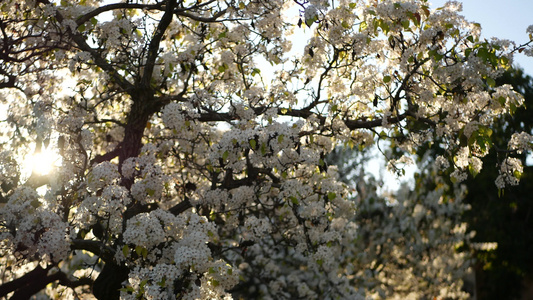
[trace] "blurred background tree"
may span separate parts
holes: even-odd
[[[494,251],[485,251],[479,250],[475,251],[476,262],[475,266],[477,299],[529,299],[525,294],[527,288],[525,279],[533,277],[533,229],[532,214],[533,204],[532,200],[533,190],[533,169],[527,158],[525,153],[521,154],[513,153],[513,156],[521,159],[524,166],[522,180],[518,186],[508,186],[498,198],[498,192],[493,180],[498,175],[497,162],[502,160],[505,154],[491,149],[490,154],[483,158],[484,170],[475,178],[469,177],[466,182],[468,193],[465,200],[473,208],[464,214],[464,219],[469,225],[470,229],[476,232],[473,242],[483,243],[488,242],[496,242],[498,246]],[[507,71],[499,80],[498,84],[511,84],[513,88],[523,94],[525,99],[525,106],[517,109],[514,115],[506,115],[496,121],[493,127],[492,141],[499,148],[505,148],[505,139],[510,138],[513,133],[523,131],[531,133],[533,126],[533,79],[518,68]]]

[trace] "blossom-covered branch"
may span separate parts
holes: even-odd
[[[457,217],[467,208],[460,202],[464,194],[448,195],[448,185],[436,168],[428,168],[425,185],[435,185],[435,190],[418,187],[414,191],[385,196],[365,191],[364,174],[355,188],[340,181],[336,167],[328,164],[327,155],[339,145],[360,149],[386,140],[397,160],[383,151],[391,166],[406,164],[418,148],[438,141],[444,148],[436,163],[457,182],[482,170],[480,160],[492,147],[491,132],[492,120],[521,106],[523,98],[508,85],[496,86],[495,78],[511,66],[514,51],[531,52],[531,40],[518,46],[506,40],[482,40],[479,26],[462,18],[459,3],[450,2],[440,9],[430,8],[425,0],[377,1],[175,1],[29,1],[3,0],[0,22],[0,91],[8,109],[1,128],[0,155],[0,253],[3,297],[43,293],[75,298],[90,293],[101,299],[205,299],[209,298],[320,299],[467,297],[461,290],[462,277],[468,266],[467,256],[454,250],[469,241],[469,235]],[[522,166],[510,156],[503,163],[497,185],[516,184]],[[48,173],[39,173],[24,165],[24,158],[46,151],[54,153]],[[508,144],[508,153],[531,151],[532,139],[528,133],[517,133]],[[33,272],[46,275],[45,282],[23,289],[34,281]]]

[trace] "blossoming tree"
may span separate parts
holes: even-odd
[[[2,102],[7,109],[1,128],[0,161],[0,241],[1,277],[0,296],[23,300],[41,291],[57,297],[86,297],[89,293],[100,299],[188,299],[234,297],[285,299],[387,297],[413,292],[436,297],[463,297],[460,284],[464,259],[452,250],[468,237],[452,215],[462,212],[461,195],[446,197],[437,175],[435,191],[421,189],[401,195],[403,206],[374,205],[370,194],[350,190],[338,180],[335,168],[327,165],[323,159],[336,146],[365,147],[376,141],[389,141],[401,158],[388,162],[397,171],[419,145],[439,139],[447,153],[437,159],[438,165],[454,169],[452,176],[457,182],[482,169],[480,158],[491,148],[491,123],[494,117],[513,110],[522,103],[522,97],[508,86],[496,86],[494,79],[512,63],[513,52],[533,53],[529,42],[520,46],[508,41],[480,39],[480,27],[459,16],[460,4],[453,2],[434,10],[426,0],[280,1],[253,0],[139,1],[4,0],[0,4],[0,66]],[[54,150],[58,157],[50,174],[26,173],[23,157]],[[516,183],[522,166],[510,156],[502,165],[497,187]],[[505,151],[528,151],[533,138],[526,134],[516,134]],[[375,210],[398,217],[381,229],[372,214]],[[303,45],[291,51],[291,41]],[[352,193],[358,194],[358,201],[349,200]]]

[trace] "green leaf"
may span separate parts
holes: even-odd
[[[144,286],[148,283],[148,279],[145,279],[141,281],[140,285],[139,285],[141,290],[144,291]]]
[[[318,16],[313,16],[313,17],[306,19],[305,20],[306,25],[309,27],[311,27],[313,23],[317,21],[318,20]]]
[[[134,288],[131,286],[127,286],[124,288],[119,289],[119,290],[124,292],[127,293],[132,293],[134,292]]]
[[[444,56],[441,54],[437,52],[439,51],[435,50],[430,50],[428,54],[434,58],[437,62],[441,60]]]
[[[139,256],[142,254],[143,248],[142,246],[136,246],[135,251],[135,253]]]
[[[453,176],[451,176],[450,179],[451,182],[455,184],[456,182],[457,184],[457,179]]]
[[[382,20],[380,20],[379,25],[385,34],[387,34],[390,30],[389,24],[386,22]]]
[[[360,32],[364,31],[368,28],[368,24],[364,21],[362,21],[359,26],[359,30]]]
[[[223,153],[222,158],[224,161],[227,160],[228,156],[229,156],[229,152],[227,150]]]
[[[32,207],[37,208],[41,206],[41,204],[39,200],[35,199],[31,201],[30,204]]]
[[[470,163],[469,166],[468,166],[470,174],[475,178],[475,177],[480,173],[476,171]]]
[[[130,249],[129,249],[128,245],[124,245],[122,248],[122,252],[124,256],[125,257],[127,258],[129,254]]]
[[[429,17],[430,13],[429,7],[425,5],[421,7],[424,12],[424,14],[427,16],[425,17]]]
[[[336,197],[336,193],[332,192],[328,192],[328,195],[327,196],[330,201],[335,199]]]
[[[98,22],[96,18],[94,18],[94,17],[90,19],[90,21],[93,26],[97,24],[97,22]]]
[[[492,148],[492,141],[491,137],[493,130],[485,126],[481,126],[475,131],[474,131],[468,140],[468,145],[471,147],[475,145],[477,145],[482,152],[484,152],[488,151],[491,146]]]
[[[493,130],[491,128],[484,126],[480,126],[478,130],[481,134],[485,136],[490,137],[492,136]]]
[[[501,104],[499,105],[504,106],[506,101],[506,98],[502,96],[501,96],[496,100]]]
[[[345,21],[342,21],[341,26],[346,29],[349,29],[350,27],[349,23]]]
[[[510,103],[509,110],[511,116],[515,116],[514,115],[517,109],[517,107],[514,103]]]
[[[495,87],[496,83],[494,79],[489,77],[488,76],[486,80],[489,87]]]
[[[325,163],[323,159],[319,159],[318,163],[320,167],[322,167],[326,164]]]
[[[290,198],[292,204],[297,205],[299,204],[299,202],[297,198],[293,196],[289,197],[289,200]]]
[[[146,188],[146,193],[150,196],[154,196],[155,192],[156,192],[155,190],[150,188]]]
[[[353,149],[355,145],[353,140],[350,139],[348,142],[348,145],[350,149]]]
[[[473,50],[470,48],[469,48],[465,50],[465,58],[468,58],[472,52]]]
[[[255,150],[257,143],[255,139],[251,139],[249,142],[250,145],[253,150]]]
[[[261,70],[258,68],[254,68],[251,74],[253,76],[254,76],[261,73]]]
[[[391,80],[391,76],[387,76],[389,75],[383,77],[384,84],[385,83],[389,83]]]
[[[165,287],[166,283],[166,276],[163,276],[162,280],[159,282],[157,284],[162,287]]]
[[[507,66],[509,63],[509,59],[507,57],[503,56],[500,58],[500,62],[503,66]]]
[[[410,21],[408,20],[404,20],[400,23],[402,23],[402,27],[406,30],[410,28]]]

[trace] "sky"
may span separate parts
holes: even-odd
[[[533,0],[463,0],[463,10],[462,15],[464,15],[468,21],[480,23],[482,27],[482,36],[486,38],[495,37],[512,40],[520,44],[524,43],[528,41],[528,36],[525,31],[529,25],[533,25]],[[527,74],[533,76],[533,57],[528,57],[522,54],[518,54],[515,58],[515,63],[522,67]],[[429,7],[434,8],[443,6],[446,0],[429,0],[433,4]]]

